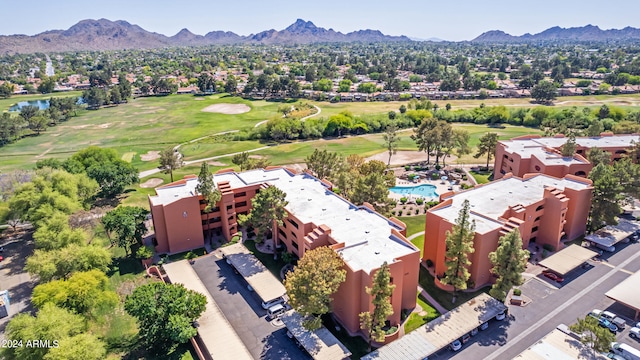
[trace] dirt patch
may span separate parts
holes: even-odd
[[[212,161],[207,163],[210,165],[213,166],[226,166],[227,164],[217,161]]]
[[[102,124],[97,127],[104,129],[108,128],[113,124],[111,123],[104,123],[106,124]]]
[[[69,126],[73,129],[83,129],[89,126],[90,125],[84,124],[86,125],[83,125]]]
[[[216,113],[229,114],[240,114],[245,113],[250,111],[252,109],[248,105],[242,104],[215,104],[206,107],[201,111],[206,112]]]
[[[156,160],[160,158],[160,151],[149,151],[145,154],[140,155],[140,157],[142,161],[151,161]]]
[[[201,101],[205,99],[201,97],[197,97],[199,98],[195,98],[194,100],[199,101]]]
[[[249,158],[256,159],[261,159],[265,158],[265,156],[259,155],[250,155]]]
[[[157,178],[152,178],[139,185],[142,188],[153,188],[163,183],[163,179]]]

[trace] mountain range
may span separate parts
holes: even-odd
[[[393,36],[385,35],[377,30],[360,30],[344,34],[333,30],[318,27],[311,22],[299,19],[285,29],[279,31],[272,29],[249,35],[243,36],[227,31],[212,31],[203,36],[194,34],[185,28],[170,37],[143,29],[139,26],[121,20],[115,21],[104,19],[97,20],[83,20],[66,30],[51,30],[31,36],[23,35],[0,36],[0,54],[97,50],[110,50],[152,48],[158,48],[170,46],[193,46],[235,44],[302,44],[326,42],[382,42],[411,41],[407,36]]]
[[[514,36],[499,30],[494,30],[486,32],[475,38],[470,42],[483,43],[513,43],[545,41],[617,41],[640,40],[640,29],[631,27],[626,27],[622,29],[601,30],[598,26],[590,25],[581,27],[563,28],[556,26],[533,35],[528,33],[520,36]]]
[[[212,31],[204,35],[195,35],[186,28],[171,36],[151,32],[122,20],[112,21],[106,19],[92,20],[81,21],[66,30],[50,30],[32,36],[24,35],[0,35],[0,54],[101,50],[110,50],[156,48],[180,46],[196,46],[238,44],[299,44],[349,42],[389,42],[422,41],[422,39],[386,35],[377,30],[361,30],[345,33],[317,26],[310,21],[299,19],[283,30],[267,30],[246,36],[239,35],[229,31]],[[546,41],[617,41],[640,40],[640,29],[631,27],[620,29],[603,30],[593,25],[569,28],[553,27],[534,35],[528,33],[521,36],[514,36],[499,30],[485,32],[470,42],[476,43],[516,43]],[[430,38],[425,41],[442,41],[436,38]]]

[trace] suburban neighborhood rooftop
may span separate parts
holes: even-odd
[[[392,234],[392,230],[401,231],[401,227],[379,214],[367,208],[354,205],[329,190],[321,181],[307,174],[293,174],[282,168],[267,170],[258,169],[240,173],[230,172],[213,175],[216,184],[227,180],[232,189],[263,183],[275,186],[285,192],[288,203],[286,209],[302,222],[328,226],[331,230],[331,237],[340,243],[344,243],[345,247],[337,251],[354,271],[363,270],[367,272],[377,268],[384,262],[393,263],[396,258],[418,251],[412,244]],[[150,196],[152,205],[165,205],[186,197],[194,196],[198,178],[190,178],[156,189],[157,196]]]
[[[528,206],[539,201],[543,198],[545,188],[552,187],[562,191],[566,188],[581,190],[590,187],[589,180],[580,181],[567,178],[560,179],[542,174],[538,174],[526,179],[514,177],[507,177],[470,190],[461,192],[442,200],[452,199],[452,205],[430,210],[454,223],[465,199],[469,200],[471,217],[476,223],[476,233],[486,233],[502,226],[499,220],[508,208],[518,205]]]

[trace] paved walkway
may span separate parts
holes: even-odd
[[[429,303],[435,307],[437,311],[441,314],[448,312],[448,310],[442,306],[430,295],[421,287],[419,285],[418,288],[421,294]]]
[[[425,231],[421,231],[421,232],[416,233],[408,237],[407,240],[411,241],[412,240],[420,236],[425,234]]]

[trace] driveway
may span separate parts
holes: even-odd
[[[282,325],[275,325],[268,321],[266,315],[266,310],[262,309],[261,302],[256,294],[247,289],[247,284],[240,274],[235,274],[230,266],[223,260],[212,255],[197,259],[193,265],[194,269],[207,289],[254,358],[259,359],[311,359],[306,353],[298,348],[295,344],[286,334],[286,328]]]
[[[22,238],[16,239],[3,239],[4,252],[1,255],[5,258],[0,264],[0,290],[9,290],[10,302],[9,316],[4,318],[0,319],[0,338],[3,338],[5,327],[14,315],[23,312],[28,312],[33,310],[30,300],[35,283],[24,269],[26,258],[32,254],[34,249],[33,242],[30,237],[23,240]]]

